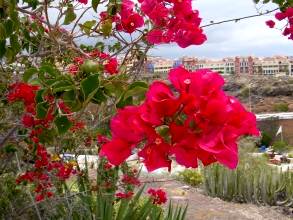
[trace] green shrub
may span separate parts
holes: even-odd
[[[244,98],[248,98],[249,96],[249,88],[248,87],[244,87],[240,92],[240,96]]]
[[[268,132],[264,131],[261,133],[261,137],[260,144],[262,147],[263,145],[268,147],[269,146],[272,144],[272,137]]]
[[[25,191],[26,190],[23,190],[21,186],[17,185],[15,179],[15,174],[9,173],[0,176],[0,190],[1,194],[0,199],[0,219],[10,219],[17,218],[12,214],[18,213],[24,207],[28,205],[31,201]],[[17,217],[27,218],[31,217],[33,216],[29,216],[29,213],[33,210],[29,209],[28,208],[25,215],[23,216],[18,215]]]
[[[240,162],[236,170],[230,170],[218,164],[213,165],[204,169],[203,176],[204,174],[204,189],[207,194],[213,197],[218,197],[224,200],[244,203],[251,203],[267,205],[284,205],[292,207],[293,205],[293,173],[289,171],[285,172],[281,172],[276,168],[269,166],[264,158],[260,157],[254,157],[248,154],[241,154]]]
[[[278,104],[274,104],[273,109],[274,107],[274,111],[279,112],[288,112],[289,110],[289,105],[286,103],[276,103]]]
[[[281,141],[276,141],[273,143],[273,147],[274,151],[282,153],[286,152],[289,148],[286,142],[279,140]]]
[[[200,185],[203,181],[203,178],[201,174],[198,170],[192,169],[185,169],[185,170],[178,173],[178,179],[192,186],[196,186]]]

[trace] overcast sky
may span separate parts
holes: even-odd
[[[192,46],[182,49],[175,45],[162,45],[151,51],[151,54],[154,55],[172,58],[177,58],[185,55],[190,56],[213,58],[220,58],[228,56],[235,56],[239,55],[244,56],[248,55],[261,56],[286,55],[293,55],[293,42],[282,36],[280,30],[270,29],[265,25],[265,21],[273,18],[273,14],[271,15],[243,20],[237,23],[227,23],[208,27],[204,29],[208,39],[206,43],[200,46]],[[256,14],[256,10],[255,5],[252,0],[196,0],[194,3],[194,7],[200,11],[200,14],[203,19],[202,24],[207,24],[211,21],[218,21],[250,15]],[[262,8],[262,11],[276,7],[275,5],[268,5]]]

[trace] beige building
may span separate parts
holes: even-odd
[[[235,72],[235,68],[234,59],[232,58],[225,58],[220,60],[212,59],[202,59],[200,60],[196,58],[188,57],[183,57],[181,60],[181,64],[187,69],[190,71],[195,71],[199,69],[210,69],[214,71],[218,72],[222,74],[232,74]]]
[[[290,75],[291,71],[290,64],[290,62],[288,58],[283,56],[273,56],[275,57],[255,58],[254,57],[253,70],[254,74],[263,75],[272,75],[277,76],[286,75]]]

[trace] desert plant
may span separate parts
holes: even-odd
[[[289,149],[288,144],[286,142],[279,140],[281,141],[276,141],[273,143],[273,147],[274,151],[281,153],[283,153]]]
[[[274,111],[279,112],[288,112],[289,109],[288,104],[289,103],[276,103],[278,104],[274,104],[273,109],[274,107]]]
[[[248,98],[249,96],[249,92],[250,94],[249,89],[248,87],[244,87],[242,90],[241,88],[240,95],[242,98]]]
[[[185,169],[185,170],[178,173],[178,178],[179,180],[184,182],[192,186],[196,186],[200,185],[203,181],[203,179],[202,175],[198,170],[190,169]]]
[[[211,196],[220,198],[229,201],[272,205],[283,205],[292,206],[293,186],[292,182],[293,174],[289,171],[281,173],[277,168],[269,166],[264,158],[261,157],[255,158],[246,153],[241,155],[240,162],[236,170],[229,170],[220,165],[216,164],[204,169],[204,188],[206,193]]]

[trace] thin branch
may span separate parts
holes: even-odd
[[[75,23],[71,31],[71,36],[74,32],[74,31],[78,24],[81,19],[88,10],[92,8],[90,7],[89,7],[85,9],[79,17]]]
[[[275,8],[275,9],[267,11],[263,13],[260,13],[253,15],[246,16],[237,18],[229,19],[217,22],[212,22],[212,20],[210,24],[207,24],[200,27],[201,28],[209,27],[210,26],[217,25],[230,22],[237,22],[241,20],[257,17],[269,14],[275,11],[279,10],[279,8]]]
[[[50,22],[48,14],[48,1],[46,0],[44,0],[44,9],[47,22],[49,24],[48,27],[51,34],[52,29],[51,28]]]
[[[3,146],[10,137],[11,136],[12,136],[18,127],[18,125],[17,125],[12,128],[10,130],[2,140],[1,140],[0,144],[0,148],[3,147]]]

